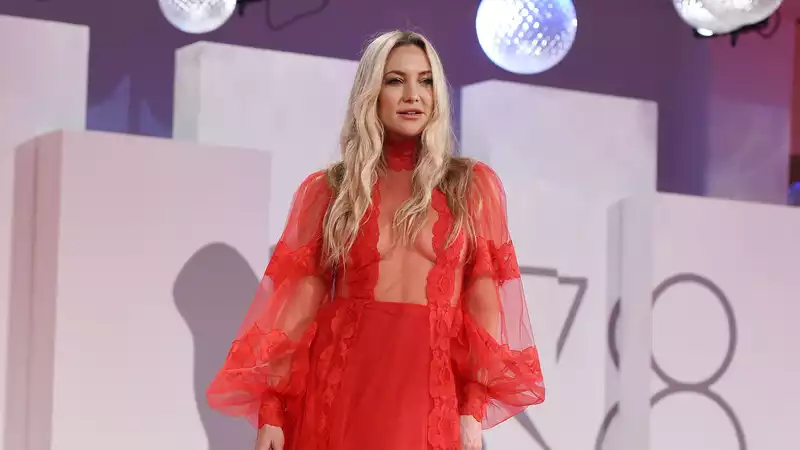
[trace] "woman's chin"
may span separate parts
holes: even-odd
[[[416,138],[420,137],[424,130],[424,126],[418,126],[412,127],[404,126],[395,127],[387,128],[387,135],[394,138],[401,139],[409,139]]]

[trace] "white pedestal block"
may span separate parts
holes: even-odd
[[[488,447],[508,450],[542,448],[579,450],[606,449],[620,438],[619,431],[604,424],[618,400],[618,370],[608,350],[608,324],[621,287],[609,271],[617,242],[615,221],[609,224],[608,207],[628,195],[656,191],[656,106],[650,102],[490,80],[462,89],[462,154],[488,162],[503,180],[508,198],[509,222],[521,264],[527,268],[526,288],[533,327],[541,353],[548,394],[543,405],[529,409],[527,416],[504,424],[487,435]],[[553,284],[545,286],[538,281],[549,276]]]
[[[21,177],[30,163],[14,162],[14,148],[25,141],[45,132],[60,129],[80,130],[85,127],[89,40],[89,29],[84,26],[0,15],[0,387],[0,423],[5,423],[6,399],[8,300],[11,293],[11,260],[15,170]],[[10,443],[6,442],[6,450],[17,450]]]
[[[305,177],[339,159],[339,137],[356,68],[356,62],[323,57],[200,42],[181,49],[177,53],[175,89],[174,137],[208,145],[226,145],[267,150],[272,154],[274,171],[271,178],[272,202],[263,206],[270,211],[269,237],[273,243],[277,242],[284,227],[294,192]]]
[[[228,419],[207,409],[204,391],[224,359],[268,260],[267,211],[257,205],[269,202],[270,156],[263,151],[203,146],[197,144],[106,133],[53,133],[32,141],[20,150],[20,160],[28,163],[34,174],[25,187],[30,201],[19,203],[17,217],[26,217],[30,228],[20,227],[17,236],[30,241],[29,252],[18,251],[15,278],[22,287],[11,300],[15,314],[11,346],[14,355],[27,355],[20,365],[25,369],[11,384],[14,427],[5,431],[20,444],[15,450],[139,450],[147,448],[251,450],[254,431],[246,422]]]
[[[619,340],[622,356],[622,410],[631,413],[623,422],[642,439],[636,450],[776,449],[787,450],[796,448],[797,406],[800,402],[800,361],[797,356],[800,279],[797,263],[800,246],[800,209],[671,195],[657,195],[630,199],[621,203],[624,235],[620,270],[623,292]]]

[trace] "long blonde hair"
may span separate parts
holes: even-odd
[[[434,107],[429,121],[421,136],[419,158],[412,177],[412,196],[397,210],[392,224],[403,242],[411,242],[424,225],[433,189],[438,187],[445,195],[454,218],[454,226],[448,241],[448,246],[463,227],[471,231],[465,200],[471,165],[469,160],[453,157],[454,142],[448,88],[440,58],[431,43],[423,36],[414,32],[393,31],[378,35],[365,48],[358,66],[340,139],[342,160],[328,169],[328,180],[335,193],[323,223],[324,258],[328,266],[334,266],[344,261],[352,246],[363,218],[371,204],[373,186],[378,176],[385,168],[383,153],[385,131],[378,117],[378,98],[381,88],[386,62],[391,51],[400,46],[411,45],[419,47],[427,54],[432,71]]]

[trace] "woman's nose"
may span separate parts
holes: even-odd
[[[419,101],[419,93],[417,88],[411,84],[407,84],[404,92],[403,101],[407,102],[412,103]]]

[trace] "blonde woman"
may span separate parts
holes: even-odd
[[[207,391],[211,406],[225,413],[248,418],[259,429],[256,450],[469,450],[481,448],[481,431],[545,400],[542,373],[529,322],[517,261],[507,227],[504,193],[497,175],[484,164],[454,156],[447,86],[440,59],[429,41],[417,33],[395,31],[380,35],[367,45],[358,68],[341,137],[342,160],[325,171],[312,174],[299,187],[283,234],[268,265],[251,308],[221,369]]]

